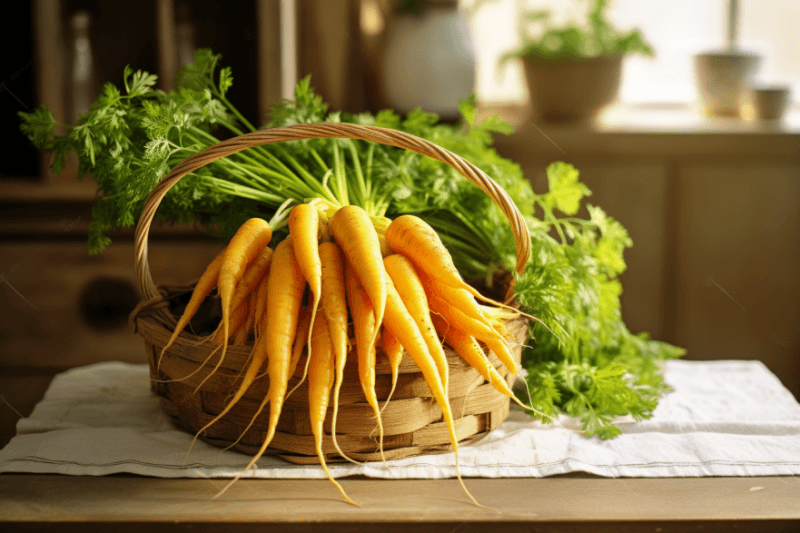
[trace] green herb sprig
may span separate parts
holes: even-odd
[[[501,63],[513,58],[529,58],[544,61],[563,61],[577,58],[634,54],[641,54],[648,57],[653,57],[653,50],[645,41],[640,31],[632,30],[625,32],[617,31],[606,16],[609,0],[591,0],[591,7],[588,13],[586,22],[582,24],[574,23],[559,27],[554,26],[551,21],[551,12],[546,10],[538,10],[525,13],[524,18],[526,22],[538,26],[539,33],[533,32],[527,27],[522,37],[523,43],[519,48],[503,55]]]

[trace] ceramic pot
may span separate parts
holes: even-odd
[[[755,110],[756,117],[762,120],[778,120],[782,119],[789,103],[790,91],[789,87],[754,87],[750,89],[753,106]]]
[[[475,78],[475,55],[466,20],[462,17],[454,6],[433,6],[425,9],[421,16],[399,15],[391,28],[383,64],[383,79],[384,95],[390,107],[401,113],[406,113],[417,107],[439,114],[443,119],[459,118],[458,102],[470,96],[474,92]]]
[[[547,61],[528,58],[523,58],[524,69],[529,89],[534,116],[546,121],[556,122],[589,120],[594,117],[602,108],[615,99],[619,88],[621,70],[622,56],[603,56],[590,58],[577,58],[566,61]]]
[[[743,99],[746,94],[749,78],[759,63],[759,56],[731,51],[700,53],[695,56],[695,65],[697,84],[700,101],[704,114],[715,116],[739,116]]]

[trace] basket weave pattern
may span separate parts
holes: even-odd
[[[167,191],[185,175],[220,158],[254,146],[277,142],[316,138],[346,138],[366,140],[412,150],[446,163],[477,185],[499,206],[508,219],[515,237],[517,249],[517,271],[523,270],[530,254],[530,239],[525,221],[506,192],[482,171],[462,158],[428,141],[396,130],[340,123],[294,125],[253,132],[221,142],[188,158],[176,166],[153,190],[147,199],[136,229],[135,256],[138,280],[145,299],[133,316],[137,330],[144,338],[151,372],[152,388],[159,398],[163,409],[182,427],[195,433],[222,411],[240,382],[252,345],[229,346],[224,360],[213,375],[208,376],[219,360],[213,345],[202,344],[202,339],[184,331],[165,353],[157,369],[156,363],[177,322],[170,312],[167,291],[155,285],[149,271],[147,237],[157,208]],[[401,364],[397,387],[382,416],[386,458],[396,458],[425,453],[450,451],[447,429],[429,388],[416,364],[406,354]],[[454,352],[445,347],[450,370],[449,396],[458,440],[474,438],[494,429],[508,415],[509,399],[498,392]],[[379,460],[377,428],[372,409],[367,403],[357,378],[355,351],[350,351],[339,401],[340,405],[337,423],[337,441],[346,454],[357,460]],[[209,442],[251,454],[258,450],[267,432],[268,408],[258,415],[245,433],[269,387],[268,376],[256,380],[237,404],[201,436]],[[286,400],[271,448],[288,460],[301,463],[317,462],[308,413],[308,388],[304,383]],[[376,367],[376,393],[379,401],[386,401],[391,385],[391,370],[386,359],[379,352]],[[505,324],[512,337],[512,350],[518,362],[527,333],[527,320],[519,318]],[[330,461],[338,458],[330,435],[325,435],[322,449]],[[490,362],[510,384],[515,376],[506,376],[506,369],[493,354],[489,353]],[[331,406],[325,424],[326,433],[330,433]],[[300,376],[290,378],[289,391],[298,381]],[[300,375],[305,364],[302,358],[297,367]]]
[[[146,319],[139,321],[139,332],[145,339],[154,393],[158,395],[163,409],[182,427],[194,434],[222,411],[241,380],[241,373],[252,347],[231,345],[218,371],[206,380],[219,359],[216,353],[202,365],[216,347],[198,344],[202,338],[182,334],[164,356],[157,370],[156,362],[171,333],[163,324]],[[440,421],[443,416],[422,374],[411,358],[405,355],[401,363],[396,389],[382,416],[386,458],[396,458],[423,453],[450,451],[446,424]],[[449,398],[458,440],[482,435],[496,427],[508,415],[509,401],[454,352],[446,348],[450,372]],[[339,399],[340,404],[337,422],[337,441],[344,451],[356,460],[379,460],[377,425],[358,381],[355,352],[350,352],[345,370],[345,377]],[[269,388],[269,378],[264,376],[254,382],[239,402],[221,419],[205,431],[203,438],[215,445],[232,446],[241,452],[254,454],[265,438],[268,426],[269,408],[264,408],[246,434],[246,429]],[[317,462],[308,411],[308,386],[304,383],[286,400],[271,448],[282,451],[282,457],[294,462]],[[391,369],[386,358],[379,352],[376,365],[376,394],[382,406],[391,389]],[[323,450],[328,460],[335,461],[339,458],[330,437],[332,408],[328,409]],[[523,318],[506,325],[520,345],[525,339],[528,325]],[[494,355],[490,353],[490,362],[511,386],[514,378]],[[302,357],[294,376],[289,380],[289,391],[300,380],[305,361]],[[520,346],[513,351],[519,362]],[[182,381],[171,381],[189,376]],[[194,390],[205,380],[199,390]]]

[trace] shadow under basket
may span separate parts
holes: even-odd
[[[163,409],[180,426],[194,435],[223,410],[237,388],[252,345],[229,345],[225,357],[216,372],[211,373],[219,361],[219,346],[202,342],[204,338],[182,333],[164,354],[157,369],[158,359],[173,330],[152,315],[142,312],[136,319],[138,331],[144,338],[150,368],[151,388],[157,395]],[[382,414],[384,430],[384,451],[387,459],[451,451],[447,427],[423,375],[408,354],[404,353],[394,394]],[[450,372],[449,397],[457,437],[461,443],[477,440],[495,428],[508,416],[510,399],[499,392],[453,351],[445,347]],[[350,458],[362,461],[379,461],[377,423],[372,409],[367,402],[358,380],[355,351],[350,350],[338,404],[337,443]],[[201,437],[213,445],[232,448],[254,456],[265,439],[268,427],[269,403],[246,431],[269,388],[269,379],[265,374],[253,383],[239,402],[223,417],[205,430]],[[302,464],[318,464],[309,416],[308,386],[306,381],[285,401],[270,451],[291,462]],[[391,388],[391,369],[384,353],[378,351],[376,366],[376,395],[382,408]],[[518,363],[528,330],[527,319],[519,317],[505,324],[511,336],[514,356]],[[331,398],[324,428],[323,452],[330,463],[344,460],[337,452],[330,435],[333,402]],[[490,362],[511,386],[515,380],[493,353],[488,352]],[[289,383],[289,391],[300,381],[305,363],[305,353]]]

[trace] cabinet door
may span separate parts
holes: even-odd
[[[84,242],[46,242],[5,243],[0,246],[0,268],[4,275],[0,291],[2,302],[0,309],[0,367],[72,367],[103,361],[121,361],[135,363],[147,363],[143,342],[128,323],[128,314],[140,299],[134,264],[134,251],[132,242],[116,242],[101,254],[89,256]],[[157,284],[185,284],[196,280],[222,247],[218,242],[155,242],[150,243],[149,252],[152,275]]]
[[[677,254],[677,309],[675,341],[689,349],[688,357],[694,359],[761,359],[796,396],[800,396],[800,252],[800,166],[787,164],[705,165],[684,166],[681,176],[678,214],[679,250]]]
[[[624,257],[628,268],[621,277],[623,292],[621,299],[623,317],[630,330],[635,333],[646,331],[654,338],[665,340],[663,308],[664,304],[665,276],[668,269],[667,260],[669,249],[674,243],[665,227],[667,203],[666,178],[667,173],[664,165],[657,161],[630,162],[602,161],[564,156],[564,160],[574,165],[580,172],[580,180],[588,186],[592,193],[583,203],[599,206],[610,216],[620,221],[627,230],[633,242],[633,247],[625,251]],[[530,157],[520,158],[525,175],[531,182],[536,193],[547,192],[546,167],[552,160],[534,160]],[[579,215],[583,217],[589,217],[585,207]]]

